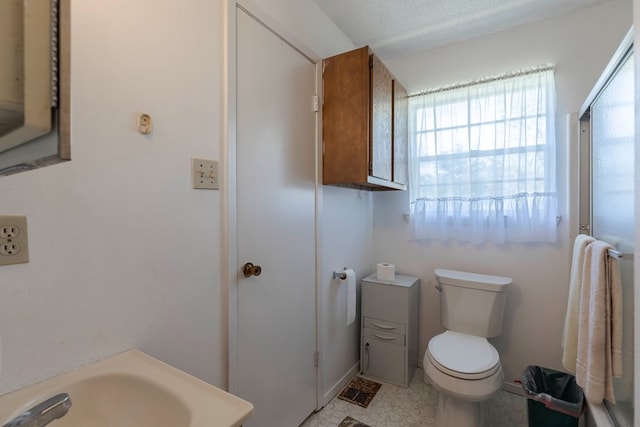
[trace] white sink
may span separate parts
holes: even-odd
[[[227,427],[240,426],[252,413],[254,405],[136,350],[130,350],[100,362],[5,395],[0,397],[0,426],[37,404],[59,393],[67,393],[73,404],[65,416],[48,424],[53,427],[198,427]]]

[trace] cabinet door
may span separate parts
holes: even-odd
[[[370,138],[370,175],[382,179],[392,181],[392,130],[393,76],[380,60],[375,55],[371,55],[371,120],[370,127],[371,131]]]
[[[405,356],[405,347],[375,339],[367,338],[363,338],[363,365],[362,370],[363,374],[381,379],[393,383],[402,385],[406,384],[404,375],[406,359]]]
[[[393,80],[393,94],[394,98],[393,109],[393,181],[400,184],[408,184],[408,95],[406,90],[397,80]]]
[[[370,54],[367,47],[358,49],[328,58],[323,60],[323,184],[344,185],[365,183],[369,174],[370,164],[367,154],[370,136]]]

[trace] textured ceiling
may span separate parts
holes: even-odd
[[[565,13],[584,6],[604,2],[608,0],[313,0],[357,46],[369,45],[382,58],[391,58],[424,51],[437,47],[480,36]]]

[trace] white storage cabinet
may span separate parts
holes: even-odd
[[[362,375],[390,383],[407,387],[412,379],[417,364],[418,350],[418,316],[420,279],[410,276],[396,275],[394,282],[377,279],[376,273],[362,279],[362,302],[361,371]]]

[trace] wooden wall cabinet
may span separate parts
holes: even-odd
[[[380,60],[367,46],[325,59],[323,65],[323,184],[344,186],[372,190],[405,190],[407,185],[408,166],[408,107],[407,92]]]

